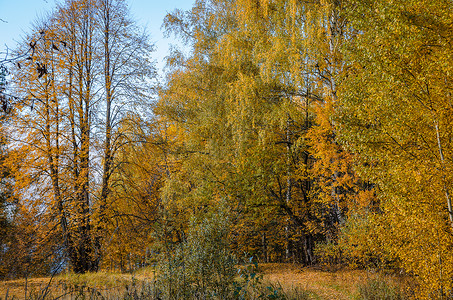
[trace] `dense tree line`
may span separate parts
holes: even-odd
[[[48,18],[39,22],[17,53],[33,53],[10,69],[15,79],[12,89],[26,101],[7,115],[11,122],[3,131],[8,137],[8,162],[2,176],[9,184],[16,208],[0,215],[3,228],[28,225],[30,243],[41,247],[22,246],[24,251],[41,259],[40,265],[54,270],[51,262],[64,261],[77,273],[107,268],[127,269],[149,263],[186,245],[195,228],[204,228],[204,218],[222,210],[222,238],[237,258],[245,252],[262,262],[296,262],[306,265],[325,263],[347,263],[360,267],[392,268],[406,271],[420,282],[419,297],[443,298],[453,292],[453,220],[451,186],[452,151],[451,126],[453,11],[451,1],[261,0],[197,0],[190,11],[175,10],[164,19],[165,32],[179,36],[191,52],[173,50],[168,59],[168,73],[155,101],[150,101],[149,79],[154,76],[148,43],[127,16],[125,2],[118,0],[67,0]],[[2,243],[1,261],[12,247]],[[134,110],[141,103],[153,113]],[[30,220],[14,224],[12,215]]]

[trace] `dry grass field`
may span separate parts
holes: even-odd
[[[32,278],[27,280],[23,279],[7,281],[0,281],[0,300],[4,300],[8,294],[8,299],[25,299],[25,294],[33,299],[42,299],[43,292],[48,291],[46,299],[53,299],[65,294],[69,294],[75,290],[82,290],[88,293],[100,293],[105,296],[112,296],[119,295],[124,291],[125,287],[135,281],[138,285],[146,281],[151,281],[152,275],[151,271],[142,270],[134,275],[128,274],[110,273],[102,272],[79,275],[71,274],[67,274],[59,275],[53,278]],[[64,299],[74,299],[71,297],[60,297]]]
[[[303,268],[299,266],[290,264],[262,264],[260,268],[265,280],[274,283],[278,282],[284,290],[289,291],[298,288],[309,292],[312,299],[340,300],[347,299],[356,299],[358,292],[358,286],[374,279],[386,281],[390,286],[397,286],[403,289],[410,286],[408,279],[400,276],[379,274],[372,271],[343,269],[331,271],[323,270],[319,268]]]
[[[297,290],[308,292],[310,299],[342,300],[351,299],[357,299],[359,285],[374,279],[383,280],[392,286],[405,287],[409,286],[409,281],[401,276],[377,274],[371,271],[343,269],[331,271],[314,268],[304,268],[300,266],[291,264],[260,264],[259,271],[263,276],[263,281],[276,287],[281,287],[285,294],[290,295],[297,293]],[[24,299],[26,286],[28,296],[37,299],[49,284],[47,299],[53,299],[65,294],[69,295],[69,291],[75,287],[82,288],[87,292],[92,294],[101,293],[108,298],[121,297],[125,287],[133,282],[138,285],[148,282],[152,282],[153,270],[149,268],[138,270],[134,275],[129,274],[109,273],[101,272],[93,274],[76,275],[72,274],[61,275],[54,277],[49,285],[50,278],[36,278],[7,281],[0,282],[0,299],[5,299],[8,292],[8,299]],[[67,296],[59,299],[77,299]]]

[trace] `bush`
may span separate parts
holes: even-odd
[[[339,234],[335,241],[317,243],[315,247],[315,254],[320,263],[329,266],[340,264],[347,264],[351,267],[356,268],[368,268],[395,269],[398,265],[395,257],[388,252],[383,244],[381,229],[379,222],[371,212],[362,211],[362,212],[351,213],[346,222],[339,227]]]
[[[315,247],[314,252],[320,264],[327,266],[333,266],[341,264],[343,262],[342,257],[342,250],[339,246],[339,245],[331,241],[327,242],[322,242],[316,243]]]
[[[159,272],[158,285],[162,292],[163,299],[187,299],[192,297],[199,298],[217,298],[221,299],[230,298],[233,291],[233,285],[234,279],[237,273],[236,268],[237,261],[230,251],[228,242],[229,226],[229,220],[225,207],[220,207],[216,212],[206,215],[201,218],[191,217],[186,239],[172,250],[164,253],[159,265]]]
[[[158,273],[157,282],[159,299],[234,299],[241,300],[264,299],[308,299],[308,293],[297,289],[291,292],[291,297],[285,294],[280,285],[264,283],[262,276],[258,274],[258,265],[250,258],[248,262],[238,267],[238,261],[230,250],[228,237],[230,230],[229,217],[225,206],[220,206],[214,213],[206,213],[200,217],[191,217],[185,240],[177,245],[172,244],[165,248],[167,251],[163,253],[158,265]]]

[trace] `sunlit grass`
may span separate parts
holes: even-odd
[[[113,288],[121,286],[131,281],[130,275],[126,274],[113,273],[107,272],[98,272],[96,273],[74,274],[72,273],[61,275],[55,278],[57,282],[61,284],[63,283],[80,286],[87,286],[101,288]]]
[[[356,270],[342,269],[331,272],[312,268],[303,268],[297,265],[287,264],[261,264],[258,269],[259,273],[263,275],[260,290],[255,291],[256,295],[266,293],[270,295],[275,291],[280,295],[278,299],[304,300],[309,299],[377,299],[372,295],[394,295],[387,299],[404,299],[398,296],[404,285],[404,278],[389,274],[385,275],[363,270]],[[127,294],[147,295],[151,295],[151,291],[155,288],[153,279],[156,274],[155,267],[149,266],[138,270],[132,274],[125,274],[110,272],[103,272],[80,274],[61,274],[53,278],[47,292],[47,299],[53,299],[62,295],[82,295],[88,299],[101,299],[100,295],[106,299],[125,299]],[[24,291],[26,280],[17,280],[0,282],[0,299],[4,299],[8,289],[8,298],[23,299],[25,295]],[[29,299],[38,299],[49,283],[50,278],[33,278],[27,280],[27,294]],[[140,299],[153,299],[151,298],[136,298]]]
[[[400,289],[406,288],[407,282],[406,278],[390,274],[381,274],[373,271],[361,270],[353,270],[345,268],[333,271],[329,271],[313,268],[303,268],[297,265],[289,264],[264,264],[260,267],[265,279],[271,282],[279,282],[284,291],[289,291],[296,287],[309,294],[309,299],[359,299],[360,291],[360,287],[365,286],[370,280],[385,281],[387,285]]]

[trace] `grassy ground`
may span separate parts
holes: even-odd
[[[337,300],[348,299],[357,299],[359,285],[364,284],[370,280],[377,279],[385,281],[390,285],[401,286],[407,286],[408,282],[404,278],[392,275],[383,275],[368,271],[343,269],[334,271],[328,271],[315,268],[303,268],[297,265],[287,264],[263,264],[258,267],[265,282],[282,288],[288,295],[295,294],[297,290],[309,292],[309,299],[333,299]],[[57,276],[53,278],[48,290],[51,299],[69,292],[71,289],[83,287],[86,292],[94,294],[100,292],[105,295],[113,297],[122,295],[126,286],[133,282],[138,285],[152,281],[154,271],[150,268],[144,268],[132,274],[107,273],[103,272],[82,275],[66,274]],[[35,294],[34,300],[38,298],[37,293],[45,290],[49,283],[50,278],[34,278],[0,282],[0,299],[4,299],[8,291],[8,298],[24,299],[25,291],[27,285],[27,295]]]
[[[400,276],[379,274],[375,272],[363,270],[358,270],[342,269],[334,271],[321,270],[320,268],[303,268],[299,266],[290,264],[264,264],[260,266],[261,271],[264,275],[264,279],[270,282],[279,282],[284,290],[290,291],[298,288],[309,292],[312,299],[328,299],[337,300],[356,299],[358,294],[358,287],[372,280],[380,280],[384,281],[390,285],[400,287],[403,289],[409,285],[408,279]]]
[[[52,299],[62,295],[69,294],[76,290],[83,290],[89,294],[92,293],[94,294],[99,292],[105,295],[110,296],[121,295],[127,285],[131,286],[132,281],[139,285],[146,281],[151,281],[152,277],[152,271],[144,270],[140,270],[134,275],[130,274],[110,273],[106,272],[90,273],[81,275],[71,274],[64,274],[56,276],[53,278],[33,278],[26,280],[25,279],[6,281],[0,281],[0,300],[5,299],[8,292],[8,299],[24,299],[26,292],[28,296],[33,295],[32,299],[42,298],[38,297],[48,290],[48,295],[45,299]]]

